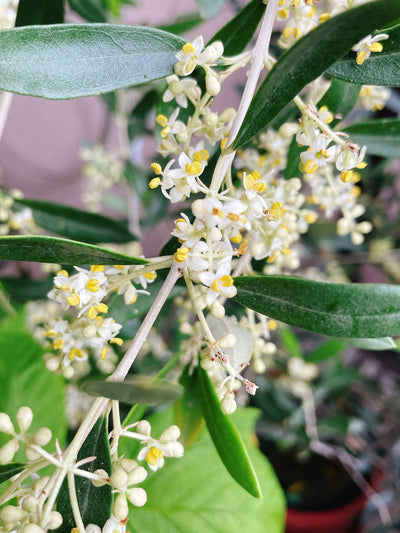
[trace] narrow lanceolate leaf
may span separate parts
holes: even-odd
[[[90,479],[80,476],[75,476],[76,493],[80,511],[82,518],[84,524],[95,524],[102,528],[111,515],[112,498],[112,491],[111,486],[107,485],[100,487],[95,487]],[[107,418],[101,417],[94,426],[83,445],[78,455],[78,461],[90,457],[95,457],[94,460],[80,467],[83,470],[93,472],[98,469],[104,469],[110,476],[112,467],[109,446],[107,424]],[[76,524],[71,507],[67,480],[65,480],[57,499],[57,510],[63,515],[63,522],[60,528],[56,529],[57,533],[70,533]]]
[[[36,200],[22,199],[16,203],[29,207],[32,211],[34,222],[39,226],[49,231],[71,239],[93,244],[100,243],[124,243],[132,241],[136,239],[130,232],[126,222],[114,220],[99,214],[86,212],[69,206]]]
[[[184,388],[184,393],[181,399],[175,403],[173,407],[174,411],[174,417],[176,425],[180,428],[181,432],[180,441],[185,448],[185,452],[198,438],[204,426],[203,412],[201,398],[201,392],[197,368],[191,371],[189,363],[184,369],[179,380]]]
[[[15,27],[42,24],[53,24],[62,23],[64,19],[64,0],[35,0],[33,3],[32,0],[19,0],[17,15],[15,25]]]
[[[257,498],[261,498],[261,490],[257,476],[248,454],[241,437],[238,431],[228,416],[222,412],[218,398],[214,388],[206,372],[200,366],[198,369],[202,401],[203,415],[209,432],[218,453],[227,470],[236,482],[244,488],[248,493]]]
[[[131,265],[148,264],[147,260],[143,258],[131,257],[124,254],[116,253],[100,247],[76,241],[54,237],[42,236],[5,236],[0,238],[0,260],[11,260],[35,262],[77,265],[88,264],[103,265],[118,264]]]
[[[205,19],[213,18],[219,13],[223,6],[225,0],[195,0],[196,3],[201,16]]]
[[[286,276],[235,277],[235,283],[238,292],[234,299],[242,305],[278,320],[313,332],[336,337],[355,338],[380,338],[384,336],[400,335],[400,286],[380,284],[337,284],[318,282]]]
[[[151,378],[151,377],[139,375],[130,376],[123,382],[117,382],[98,380],[86,381],[81,386],[82,390],[90,395],[97,396],[102,396],[129,404],[144,403],[148,405],[155,405],[172,403],[182,396],[184,390],[181,385],[164,380]]]
[[[365,338],[360,338],[340,339],[345,345],[355,347],[361,349],[374,351],[378,351],[393,350],[397,348],[396,344],[393,338],[389,337],[384,337],[380,338],[371,338],[373,339]]]
[[[11,478],[22,471],[26,466],[26,464],[22,463],[10,463],[12,464],[2,465],[0,467],[0,483],[2,483],[7,480]]]
[[[395,118],[376,120],[352,125],[342,130],[350,135],[351,140],[361,146],[366,145],[368,154],[395,158],[400,156],[400,119]]]
[[[351,49],[353,45],[375,29],[386,25],[400,17],[400,2],[396,0],[378,0],[347,11],[334,17],[316,28],[301,39],[281,56],[260,87],[254,98],[244,119],[243,124],[234,143],[235,149],[240,147],[265,128],[292,99],[309,83],[319,76]]]
[[[85,20],[92,23],[99,23],[106,22],[106,11],[102,5],[96,0],[68,0],[70,7],[80,16]]]
[[[259,22],[263,15],[267,5],[261,0],[252,0],[232,19],[214,35],[208,44],[215,41],[222,41],[224,45],[224,54],[230,56],[238,54],[242,52],[253,36]]]
[[[3,30],[0,34],[0,89],[22,94],[54,99],[67,99],[98,94],[129,86],[142,84],[171,74],[176,60],[175,55],[185,42],[179,37],[153,28],[106,24],[65,24],[50,26],[34,26]]]
[[[393,87],[400,86],[400,72],[397,66],[400,59],[400,25],[398,25],[388,31],[383,30],[378,33],[383,32],[389,34],[389,39],[382,41],[383,49],[381,53],[373,53],[362,65],[358,65],[354,59],[354,52],[347,55],[338,61],[329,68],[328,73],[333,76],[352,83]]]

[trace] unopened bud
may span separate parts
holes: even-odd
[[[0,449],[0,465],[5,465],[9,463],[13,460],[14,456],[17,451],[19,447],[19,446],[18,442],[14,439],[13,439],[8,442],[1,448]]]
[[[132,504],[137,507],[141,507],[145,505],[147,501],[147,495],[145,490],[144,489],[139,487],[135,487],[135,488],[128,489],[126,492],[127,497]]]
[[[134,468],[128,473],[128,486],[135,484],[139,484],[147,478],[147,472],[145,468],[141,466],[138,466]]]
[[[206,355],[202,357],[200,363],[201,367],[205,370],[209,370],[214,367],[214,362],[212,361],[208,355]]]
[[[54,356],[48,359],[47,359],[45,364],[48,371],[55,372],[59,369],[60,363],[58,358]]]
[[[136,432],[147,436],[150,436],[151,432],[151,427],[150,423],[146,420],[142,420],[137,424],[136,428]]]
[[[38,499],[31,495],[28,495],[23,499],[22,504],[22,508],[29,513],[33,513],[37,510],[38,506]]]
[[[126,488],[128,481],[128,475],[126,471],[120,466],[116,465],[112,474],[110,477],[110,484],[114,487],[121,490]]]
[[[8,434],[13,435],[15,434],[15,430],[12,422],[8,414],[4,413],[0,413],[0,432]]]
[[[218,341],[219,346],[223,349],[232,348],[237,343],[237,339],[235,335],[231,333],[225,333]]]
[[[221,402],[221,409],[225,414],[229,415],[233,413],[236,410],[237,406],[236,402],[233,396],[234,395],[227,393],[229,394],[225,395]]]
[[[26,446],[25,451],[25,456],[28,461],[35,461],[41,457],[41,455],[35,450],[31,447],[30,446]]]
[[[26,512],[22,509],[11,505],[6,505],[0,512],[0,518],[2,522],[6,524],[9,523],[17,522],[21,520],[26,516]]]
[[[207,93],[208,92],[211,96],[215,96],[219,94],[221,90],[221,86],[216,76],[212,75],[208,75],[205,80]]]
[[[33,436],[34,443],[38,445],[39,446],[43,446],[47,445],[50,441],[52,437],[52,433],[50,429],[46,427],[41,427],[43,428],[38,429]]]
[[[134,468],[138,466],[138,464],[135,460],[126,458],[123,458],[120,462],[121,467],[128,473],[132,471]]]
[[[112,509],[112,513],[116,520],[121,521],[125,520],[127,518],[129,510],[128,511],[128,507],[127,500],[125,494],[119,493],[116,498],[113,505]]]
[[[109,477],[107,472],[105,470],[101,469],[96,469],[98,470],[94,471],[94,474],[102,478],[101,480],[93,479],[92,478],[92,483],[95,487],[99,487],[104,486],[107,482]]]
[[[216,318],[222,318],[225,314],[225,309],[224,307],[219,300],[215,300],[211,306],[210,311],[212,315]]]
[[[36,524],[31,523],[26,525],[25,525],[21,531],[21,533],[45,533],[43,529],[39,526]]]
[[[63,519],[62,515],[59,512],[55,511],[51,511],[49,517],[49,521],[47,525],[49,529],[54,530],[58,528],[62,525]]]
[[[28,431],[33,419],[33,414],[32,410],[28,407],[21,407],[18,411],[16,417],[17,422],[19,427],[22,432],[24,432]]]
[[[97,328],[93,325],[88,325],[90,326],[85,327],[83,331],[83,336],[88,339],[89,338],[95,337],[97,332]]]

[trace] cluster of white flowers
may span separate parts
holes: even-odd
[[[121,160],[115,155],[107,151],[100,145],[82,147],[79,153],[81,158],[84,162],[83,170],[84,184],[84,191],[81,198],[83,203],[89,211],[96,212],[100,210],[103,194],[114,185],[121,182],[123,177],[124,166]]]
[[[102,371],[110,372],[112,368],[102,368],[103,362],[106,358],[113,364],[116,358],[112,346],[123,344],[123,340],[117,336],[122,326],[110,317],[103,317],[108,311],[108,306],[102,301],[106,296],[115,291],[124,298],[126,305],[135,303],[139,293],[147,293],[144,289],[155,280],[157,273],[135,266],[116,265],[112,266],[92,265],[89,270],[74,266],[77,273],[71,275],[65,270],[59,271],[54,279],[54,287],[48,294],[49,299],[58,303],[59,309],[50,319],[46,313],[44,317],[36,311],[35,320],[31,319],[36,324],[35,335],[44,335],[51,352],[45,354],[46,365],[49,370],[63,373],[65,377],[72,378],[79,367],[79,374],[89,370],[88,364],[81,366],[91,354]],[[138,289],[131,281],[141,285],[143,289]],[[40,327],[40,323],[46,323],[46,328]]]
[[[21,199],[23,197],[22,192],[16,189],[14,189],[8,192],[0,191],[0,235],[7,235],[13,232],[19,232],[23,234],[27,234],[38,233],[38,228],[34,223],[31,209],[26,207],[15,205],[15,200]]]

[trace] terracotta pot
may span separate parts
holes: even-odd
[[[366,496],[362,493],[351,502],[338,508],[324,511],[305,511],[292,509],[288,508],[286,526],[286,533],[355,533],[359,531],[358,527],[359,519],[366,503]]]

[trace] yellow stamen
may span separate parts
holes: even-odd
[[[186,261],[188,257],[189,248],[185,247],[181,247],[175,252],[174,257],[175,262],[180,263],[182,263]]]
[[[368,164],[364,161],[360,162],[356,167],[358,169],[364,169],[367,165]]]
[[[268,321],[268,325],[270,330],[273,331],[277,329],[277,322],[275,320],[271,319],[269,320]]]
[[[154,466],[156,465],[158,461],[162,459],[163,455],[161,450],[160,449],[152,446],[146,455],[146,460],[149,465]]]
[[[94,292],[98,292],[99,290],[100,281],[98,279],[94,278],[92,279],[91,279],[87,282],[86,287],[89,291]]]
[[[228,216],[228,217],[231,221],[236,222],[240,220],[239,216],[238,215],[233,213],[229,213]]]
[[[93,320],[97,316],[97,312],[96,308],[92,306],[93,307],[90,307],[87,314],[89,318]]]
[[[96,310],[102,313],[107,313],[108,311],[108,306],[106,304],[102,303],[101,303],[96,306]]]
[[[160,164],[156,162],[153,162],[151,165],[151,167],[155,174],[161,174],[162,172],[162,168]]]
[[[266,184],[262,182],[258,182],[253,185],[252,190],[253,190],[260,193],[264,192],[264,191],[266,188]]]
[[[219,280],[217,279],[215,279],[211,286],[212,289],[216,292],[220,292]]]
[[[300,30],[296,27],[294,30],[294,38],[297,39],[300,35]]]
[[[194,47],[191,42],[187,42],[184,46],[183,44],[182,51],[186,54],[184,55],[189,55],[194,53],[195,51]]]
[[[215,207],[212,210],[212,215],[217,216],[221,218],[223,214],[223,213],[224,212],[219,209]]]
[[[229,275],[225,275],[220,278],[221,283],[223,287],[229,287],[233,285],[234,283],[233,277]]]
[[[210,156],[208,151],[204,149],[205,150],[201,150],[195,153],[193,159],[198,162],[204,161],[208,160]]]
[[[358,65],[362,65],[364,63],[368,56],[368,53],[364,51],[361,51],[357,54],[356,61]]]
[[[220,147],[221,145],[221,149],[224,149],[226,147],[228,139],[227,137],[224,137],[221,142]]]
[[[346,171],[341,172],[340,178],[343,183],[347,183],[351,182],[352,178],[352,171],[350,170]]]
[[[74,293],[72,294],[66,298],[67,302],[72,306],[75,306],[79,305],[80,301],[80,299],[78,295]]]
[[[282,215],[282,203],[278,202],[274,202],[271,207],[270,212],[273,217],[278,218]]]
[[[83,350],[82,349],[72,348],[69,353],[68,356],[71,361],[73,361],[76,357],[81,358],[84,354]]]
[[[241,233],[239,233],[235,236],[230,238],[230,241],[236,244],[239,244],[243,239],[243,237]]]
[[[165,115],[161,114],[158,114],[156,118],[156,122],[162,127],[164,128],[167,124],[168,123],[168,119]]]
[[[282,19],[286,19],[288,16],[288,11],[286,9],[282,9],[278,11],[278,16]]]
[[[71,290],[69,286],[65,284],[63,284],[60,288],[60,290],[66,291],[70,291]]]
[[[361,193],[361,188],[357,186],[355,186],[350,189],[350,194],[354,197],[358,197]]]
[[[292,28],[290,27],[286,27],[283,31],[283,36],[286,38],[290,37],[290,36],[292,32]]]
[[[308,224],[312,224],[316,222],[317,218],[317,214],[315,213],[307,213],[304,218],[305,220]]]
[[[370,47],[369,45],[369,50],[372,52],[382,52],[383,48],[383,47],[382,43],[378,42],[374,42],[376,43],[371,43]]]
[[[63,276],[67,278],[69,277],[69,275],[67,271],[65,270],[62,270],[58,271],[56,275],[59,276]]]
[[[276,254],[274,253],[273,253],[268,257],[267,262],[268,263],[272,263],[274,262],[276,258]]]
[[[202,166],[200,162],[198,161],[194,161],[191,163],[187,163],[185,166],[185,171],[190,175],[194,176],[200,174],[202,170]]]
[[[316,163],[311,159],[309,160],[308,160],[304,166],[304,169],[305,173],[309,174],[315,172],[318,168],[318,164]]]
[[[121,346],[123,343],[123,339],[116,337],[115,337],[109,341],[111,344],[115,344]]]
[[[162,180],[158,177],[154,177],[149,183],[149,188],[154,189],[155,189],[160,185],[161,181]]]
[[[100,355],[101,359],[105,359],[105,358],[107,354],[108,348],[106,347],[104,347],[101,351]]]
[[[53,342],[53,349],[58,350],[56,349],[61,349],[63,347],[64,343],[63,339],[59,338],[60,339],[55,339]]]
[[[291,252],[291,249],[285,247],[282,249],[282,253],[283,255],[287,255],[291,254],[292,250]]]
[[[94,272],[104,272],[104,266],[102,265],[91,265],[90,268],[91,271]]]
[[[330,13],[326,12],[324,13],[322,13],[319,17],[319,23],[323,23],[330,19]]]
[[[171,128],[168,124],[167,126],[163,128],[161,132],[161,136],[162,138],[166,138],[169,134],[171,132]]]
[[[54,329],[50,329],[46,331],[45,336],[48,338],[55,337],[57,334],[55,330]]]
[[[157,277],[157,273],[153,271],[152,272],[148,272],[144,274],[144,277],[149,280],[155,280]]]

